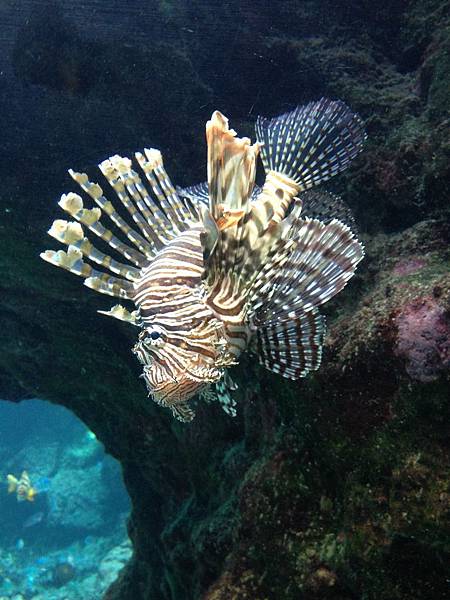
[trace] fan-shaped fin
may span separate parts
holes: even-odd
[[[276,220],[282,220],[293,199],[298,193],[322,182],[345,169],[361,149],[366,136],[363,127],[361,119],[342,102],[324,99],[298,107],[293,111],[271,119],[259,117],[256,124],[257,139],[262,145],[261,155],[266,172],[266,180],[261,196],[271,198],[275,203]]]
[[[324,318],[314,309],[307,313],[303,313],[293,320],[278,322],[274,321],[268,324],[261,324],[257,329],[253,349],[257,354],[261,364],[271,371],[290,379],[298,379],[305,376],[309,371],[318,369],[321,361],[323,339],[325,327]]]
[[[357,265],[364,256],[364,250],[349,228],[335,219],[328,224],[306,218],[297,220],[296,229],[290,232],[292,236],[257,276],[249,303],[254,322],[258,324],[266,324],[298,318],[304,312],[308,312],[326,302],[343,288],[353,275]],[[289,244],[293,250],[286,254],[286,248]]]
[[[361,119],[342,102],[323,98],[317,102],[312,102],[304,106],[300,106],[290,112],[268,120],[259,116],[256,125],[257,139],[262,145],[261,155],[266,171],[272,171],[286,175],[298,185],[301,191],[326,180],[346,168],[352,159],[361,151],[365,136]]]

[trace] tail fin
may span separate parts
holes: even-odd
[[[298,107],[293,111],[271,119],[259,117],[256,124],[257,141],[262,144],[261,155],[266,172],[272,171],[285,175],[298,186],[298,191],[302,191],[328,179],[346,168],[350,162],[360,151],[366,136],[361,119],[342,102],[323,99]]]

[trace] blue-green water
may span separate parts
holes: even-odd
[[[0,564],[0,595],[10,595],[21,592],[25,598],[40,596],[49,599],[58,598],[99,597],[113,579],[130,554],[126,525],[129,509],[129,501],[122,479],[120,465],[105,453],[102,446],[88,429],[65,408],[35,399],[16,404],[0,402],[0,460],[1,468],[0,517],[1,541]],[[6,475],[11,474],[20,475],[24,469],[28,472],[32,487],[38,491],[33,501],[18,501],[16,494],[7,492]]]

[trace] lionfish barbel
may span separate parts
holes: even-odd
[[[365,253],[351,229],[352,215],[341,200],[330,193],[309,189],[345,169],[362,148],[365,137],[362,121],[341,102],[322,98],[273,119],[257,118],[255,143],[237,136],[221,113],[216,110],[206,125],[208,182],[183,189],[174,187],[165,170],[160,152],[152,148],[134,155],[148,186],[127,157],[113,156],[98,165],[122,206],[118,212],[98,183],[92,183],[84,173],[68,172],[97,206],[85,209],[81,195],[73,193],[63,194],[58,204],[75,220],[55,220],[48,234],[68,246],[67,252],[47,250],[40,255],[44,260],[83,277],[88,288],[135,303],[132,312],[119,303],[102,313],[127,322],[139,328],[138,340],[133,350],[141,364],[149,393],[159,405],[170,407],[175,417],[188,422],[195,416],[187,401],[196,394],[211,395],[213,388],[227,413],[235,414],[235,403],[228,391],[233,385],[227,371],[245,351],[254,352],[266,368],[294,381],[319,368],[325,325],[318,308],[345,287]],[[95,247],[86,235],[88,230],[115,251],[116,259]],[[255,185],[256,160],[261,155],[266,177],[262,188]],[[109,272],[96,270],[91,263],[96,263]]]

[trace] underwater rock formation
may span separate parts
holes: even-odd
[[[134,556],[104,598],[108,600],[171,600],[292,599],[377,600],[444,599],[448,593],[446,568],[449,558],[449,408],[448,315],[450,310],[448,198],[449,160],[449,20],[447,3],[437,0],[386,3],[317,1],[276,3],[208,2],[151,2],[145,18],[153,35],[131,35],[128,19],[119,34],[103,37],[102,18],[121,26],[120,19],[102,14],[99,2],[91,0],[74,12],[60,1],[59,15],[40,7],[41,15],[26,14],[14,31],[14,77],[9,75],[10,93],[0,98],[1,112],[10,116],[3,129],[1,252],[0,390],[12,402],[34,394],[65,405],[79,416],[122,464],[133,507],[128,529],[134,545]],[[68,165],[81,169],[111,154],[153,145],[166,152],[168,170],[181,185],[203,174],[203,124],[212,109],[219,108],[238,121],[239,129],[250,135],[255,114],[271,115],[322,95],[342,98],[366,119],[369,136],[367,150],[339,188],[353,209],[366,241],[367,257],[356,279],[329,312],[329,328],[323,366],[317,374],[298,384],[282,382],[249,362],[239,367],[240,409],[237,419],[227,419],[216,405],[198,406],[198,419],[189,427],[174,423],[147,400],[129,349],[133,343],[127,330],[96,315],[99,304],[64,273],[53,274],[36,258],[46,243],[44,234]],[[38,33],[44,16],[66,35],[64,52]],[[94,8],[96,39],[83,37]],[[13,20],[5,18],[4,41]]]
[[[438,379],[440,372],[450,367],[450,330],[449,313],[434,298],[423,297],[402,308],[401,313],[395,318],[398,329],[397,354],[407,360],[406,371],[412,378],[423,382],[432,381]],[[437,287],[434,293],[439,296],[441,288]]]

